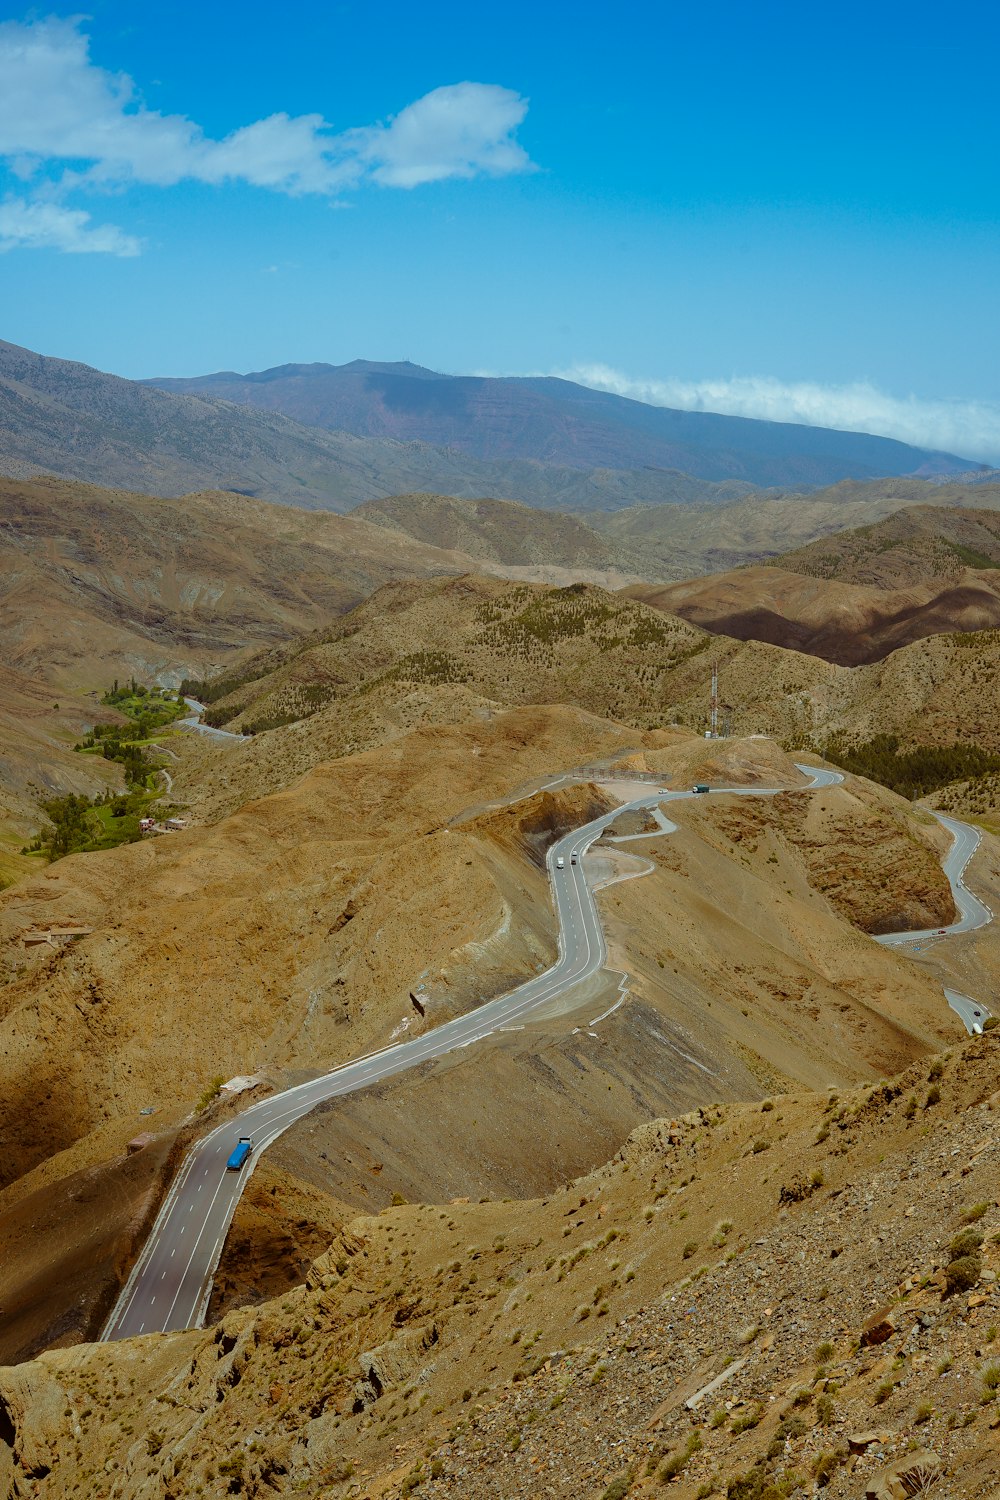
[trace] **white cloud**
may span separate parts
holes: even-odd
[[[436,89],[410,105],[386,125],[350,133],[346,140],[371,172],[373,179],[382,185],[408,188],[452,177],[470,178],[479,174],[502,175],[534,170],[527,154],[512,136],[527,114],[528,100],[501,86],[465,82]]]
[[[88,212],[66,208],[52,202],[27,202],[16,198],[0,202],[0,253],[19,248],[53,248],[66,253],[109,253],[123,258],[140,254],[140,241],[112,225],[92,226]]]
[[[924,399],[913,395],[897,398],[864,380],[844,385],[825,385],[811,382],[787,383],[766,375],[695,381],[632,378],[604,365],[588,364],[557,372],[562,378],[655,405],[691,411],[706,411],[772,421],[805,424],[890,437],[919,447],[944,450],[984,462],[1000,464],[1000,404],[981,400]]]
[[[342,177],[327,155],[323,133],[327,128],[321,115],[293,117],[281,113],[238,129],[219,142],[201,141],[184,162],[181,174],[217,184],[227,180],[241,180],[253,185],[293,194],[329,192],[343,185]]]
[[[51,17],[34,23],[0,22],[0,155],[14,177],[29,185],[36,200],[62,198],[72,191],[125,188],[138,182],[167,188],[186,179],[212,184],[235,181],[292,195],[311,193],[329,195],[369,182],[404,188],[446,179],[531,171],[530,159],[512,135],[527,113],[527,100],[497,85],[466,82],[433,90],[386,122],[336,133],[321,114],[277,114],[237,128],[221,140],[212,139],[190,118],[147,109],[130,77],[94,65],[80,20]],[[119,231],[93,231],[92,235],[120,236],[120,244],[131,240]]]

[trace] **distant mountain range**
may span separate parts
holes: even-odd
[[[225,489],[278,503],[344,512],[369,499],[398,493],[432,491],[467,498],[517,498],[536,507],[558,509],[614,509],[637,504],[738,499],[753,489],[751,484],[732,482],[717,484],[680,473],[648,470],[590,470],[529,460],[484,461],[426,443],[366,437],[307,426],[275,412],[260,411],[206,395],[166,393],[149,384],[125,380],[78,363],[43,356],[0,341],[0,474],[23,479],[42,473],[165,496],[207,489]]]
[[[739,480],[758,486],[818,486],[844,479],[909,474],[924,476],[976,468],[969,461],[867,434],[659,407],[555,378],[446,376],[407,362],[390,364],[357,360],[345,365],[291,364],[245,375],[228,372],[188,379],[155,380],[157,388],[179,394],[220,398],[259,410],[277,412],[309,426],[367,437],[436,444],[484,461],[527,460],[582,469],[671,469],[710,481]]]
[[[135,382],[0,342],[0,474],[23,478],[41,473],[166,496],[206,489],[224,489],[300,507],[347,511],[368,500],[404,493],[429,492],[466,498],[516,499],[538,508],[592,512],[663,503],[735,502],[761,487],[811,489],[843,479],[918,473],[934,476],[973,469],[969,461],[877,437],[700,413],[674,412],[556,380],[444,377],[411,365],[287,366],[255,376],[219,375],[189,381]]]

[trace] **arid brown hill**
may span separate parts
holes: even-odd
[[[208,685],[213,721],[238,729],[292,721],[336,702],[340,714],[348,706],[340,700],[372,698],[378,705],[401,684],[466,689],[494,703],[565,702],[631,722],[661,722],[664,703],[662,677],[706,648],[711,638],[696,628],[597,587],[581,584],[553,588],[469,575],[442,585],[417,581],[389,585],[323,631],[256,654]]]
[[[226,657],[247,643],[286,638],[349,608],[388,579],[459,571],[469,560],[352,518],[280,508],[233,493],[204,493],[168,500],[41,477],[32,481],[0,479],[0,621],[5,663],[51,682],[97,685],[106,669],[162,681]]]
[[[900,647],[932,635],[984,630],[1000,625],[1000,513],[924,506],[904,509],[874,525],[835,534],[779,558],[771,565],[738,570],[665,586],[631,585],[627,594],[716,633],[785,646],[849,666],[878,661]]]
[[[614,718],[633,729],[708,728],[712,664],[718,665],[721,721],[734,735],[768,735],[786,743],[822,749],[829,741],[866,742],[880,735],[897,736],[901,749],[969,744],[1000,754],[1000,630],[927,636],[870,664],[851,668],[761,641],[710,635],[627,597],[588,586],[555,588],[467,576],[389,585],[326,630],[245,657],[205,687],[212,719],[230,728],[256,731],[224,753],[207,747],[176,775],[178,794],[212,819],[292,781],[325,759],[393,741],[418,725],[482,721],[516,703],[563,702]]]
[[[0,480],[0,878],[5,878],[8,837],[16,850],[39,824],[38,800],[71,791],[92,795],[120,782],[120,773],[92,757],[73,756],[71,746],[101,714],[99,698],[115,677],[176,686],[184,675],[200,675],[249,645],[289,638],[354,605],[387,579],[462,571],[471,561],[353,518],[294,510],[223,492],[167,500],[48,478]]]
[[[365,502],[354,515],[393,528],[431,545],[457,547],[496,570],[532,567],[537,581],[569,581],[554,576],[557,569],[585,570],[592,581],[609,581],[617,569],[648,582],[677,580],[752,562],[770,563],[792,548],[853,527],[870,525],[917,501],[951,506],[1000,504],[1000,486],[941,485],[921,480],[888,479],[864,484],[848,482],[808,494],[753,494],[740,499],[700,499],[692,483],[692,494],[678,494],[677,503],[636,505],[623,509],[581,510],[575,517],[507,501],[426,494],[395,495]]]
[[[253,1181],[260,1232],[275,1231],[274,1201],[286,1201],[329,1247],[273,1300],[232,1310],[216,1327],[116,1344],[64,1348],[0,1374],[0,1485],[16,1500],[42,1493],[57,1500],[87,1492],[187,1500],[213,1494],[497,1500],[501,1497],[604,1500],[709,1496],[821,1494],[835,1500],[906,1495],[981,1500],[996,1493],[998,1219],[995,1203],[996,1041],[988,1035],[873,1086],[826,1095],[797,1091],[743,1106],[721,1103],[643,1124],[607,1164],[546,1194],[501,1201],[435,1200],[339,1216],[316,1191],[264,1166]]]
[[[42,1327],[81,1334],[140,1217],[149,1177],[127,1180],[124,1146],[150,1123],[164,1146],[222,1078],[260,1073],[277,1085],[478,1005],[551,961],[556,945],[540,853],[545,837],[606,807],[588,787],[550,790],[553,774],[601,756],[687,784],[704,777],[735,785],[793,787],[802,780],[785,753],[765,741],[708,742],[689,733],[637,733],[569,707],[524,707],[469,724],[426,727],[366,753],[325,762],[293,785],[216,823],[99,854],[71,856],[0,896],[0,1131],[5,1143],[0,1190],[0,1303],[26,1336]],[[529,1180],[541,1188],[596,1163],[644,1117],[721,1098],[755,1098],[788,1077],[814,1088],[898,1069],[956,1030],[935,977],[871,941],[867,932],[946,921],[953,908],[937,856],[946,841],[936,823],[885,791],[858,783],[780,800],[700,799],[677,816],[682,829],[634,858],[635,844],[595,851],[593,878],[643,873],[603,896],[614,968],[629,971],[632,995],[613,1076],[574,1066],[573,1021],[557,1005],[537,1042],[534,1024],[518,1049],[526,1064],[461,1087],[450,1113],[402,1107],[403,1139],[423,1144],[427,1161],[457,1174],[450,1196],[474,1191],[486,1156],[499,1189]],[[26,931],[80,925],[94,930],[69,948],[22,947]],[[576,995],[588,1022],[617,1001],[617,978]],[[551,1038],[571,1048],[564,1067],[528,1061]],[[539,1160],[536,1126],[543,1114],[555,1145]],[[325,1159],[310,1142],[311,1120],[302,1138],[314,1168]],[[447,1137],[479,1144],[461,1160]],[[394,1133],[392,1110],[367,1130]],[[507,1109],[513,1117],[491,1142],[492,1124]],[[422,987],[424,1015],[418,1019],[409,994]],[[512,1120],[533,1122],[527,1148]],[[319,1148],[342,1169],[343,1150]]]
[[[635,506],[625,509],[587,512],[583,519],[603,536],[639,556],[635,569],[646,578],[680,579],[727,570],[749,562],[784,564],[781,558],[791,550],[849,528],[866,527],[910,506],[997,508],[1000,504],[1000,484],[937,483],[926,480],[891,478],[862,483],[850,481],[806,493],[760,493],[736,499],[706,503],[693,496],[684,506]]]
[[[635,572],[641,571],[642,560],[611,540],[599,535],[580,519],[557,512],[544,511],[512,501],[485,499],[470,500],[425,493],[393,496],[366,502],[354,510],[353,516],[433,546],[460,550],[482,562],[518,567],[554,566],[559,568]]]
[[[921,583],[956,584],[968,570],[1000,570],[1000,484],[963,491],[971,497],[974,508],[963,509],[931,503],[902,508],[879,523],[812,543],[777,559],[777,564],[787,570],[843,582],[891,590]]]

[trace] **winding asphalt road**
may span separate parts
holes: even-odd
[[[396,1044],[262,1101],[215,1128],[189,1151],[102,1334],[103,1341],[198,1326],[204,1319],[223,1244],[241,1194],[261,1153],[293,1124],[324,1102],[356,1091],[478,1041],[525,1015],[597,971],[606,961],[606,943],[595,899],[583,870],[582,857],[593,842],[624,813],[690,797],[692,792],[649,792],[563,836],[548,849],[547,864],[558,919],[559,957],[550,969],[512,991],[413,1040]],[[243,1171],[228,1171],[225,1164],[239,1138],[250,1135],[255,1149]],[[841,774],[800,765],[813,790],[843,781]],[[712,795],[778,795],[787,788],[713,788]]]
[[[993,912],[964,885],[964,873],[981,840],[981,831],[975,827],[932,810],[933,815],[953,837],[952,848],[942,861],[942,867],[949,881],[960,919],[948,927],[881,935],[876,940],[886,946],[900,947],[941,936],[949,936],[973,931],[993,921]],[[960,1018],[970,1034],[982,1033],[984,1021],[992,1014],[982,1003],[960,992],[946,987],[944,993],[949,1006]]]
[[[981,841],[981,831],[974,826],[933,811],[933,815],[952,836],[954,844],[942,861],[942,867],[951,885],[956,906],[959,912],[959,920],[948,927],[881,935],[876,940],[887,946],[900,946],[945,933],[951,935],[972,931],[990,922],[993,915],[990,909],[964,885],[964,872]]]
[[[243,735],[210,726],[201,721],[207,707],[191,697],[185,697],[185,701],[192,710],[191,715],[178,721],[178,725],[217,740],[243,740]]]

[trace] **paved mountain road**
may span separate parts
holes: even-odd
[[[887,946],[898,946],[921,941],[944,932],[951,935],[972,931],[992,921],[993,913],[986,905],[968,890],[964,883],[964,872],[981,841],[981,832],[977,827],[932,811],[935,818],[953,836],[953,845],[942,861],[942,867],[949,880],[956,906],[959,912],[959,920],[944,929],[936,928],[881,935],[876,940]]]
[[[598,970],[606,961],[605,938],[595,899],[584,872],[582,856],[604,830],[626,813],[693,796],[691,792],[664,792],[654,789],[558,839],[547,852],[547,866],[555,903],[559,936],[558,959],[550,969],[508,993],[415,1039],[399,1043],[260,1102],[213,1129],[189,1151],[102,1334],[104,1341],[196,1326],[204,1319],[223,1243],[240,1197],[260,1154],[289,1127],[324,1102],[359,1090],[476,1042],[524,1016]],[[242,1171],[227,1171],[226,1161],[241,1136],[253,1136],[255,1151]],[[800,765],[811,790],[833,785],[844,778],[838,773]],[[716,788],[711,795],[779,795],[783,788]]]
[[[219,741],[242,741],[243,735],[213,727],[202,722],[202,717],[206,711],[206,706],[191,697],[185,697],[185,701],[192,710],[191,715],[178,720],[178,725]]]
[[[944,993],[950,1007],[960,1018],[970,1034],[979,1034],[983,1031],[984,1023],[991,1013],[982,1003],[946,986]]]
[[[971,932],[991,922],[993,918],[992,910],[964,886],[964,873],[981,840],[981,831],[976,827],[931,810],[933,815],[953,837],[952,847],[942,861],[942,867],[949,881],[960,919],[946,928],[935,928],[912,932],[880,935],[876,940],[886,946],[901,947],[936,937]],[[981,1002],[945,986],[944,994],[949,1006],[960,1018],[970,1034],[981,1034],[985,1020],[992,1014]]]
[[[401,1043],[341,1067],[331,1073],[260,1102],[214,1130],[190,1151],[159,1215],[131,1277],[104,1331],[103,1339],[120,1338],[148,1331],[191,1327],[204,1315],[222,1244],[244,1186],[261,1151],[294,1123],[322,1102],[355,1091],[479,1040],[599,969],[606,956],[603,932],[581,865],[572,865],[570,848],[582,852],[618,814],[618,810],[563,838],[549,850],[548,862],[559,922],[559,958],[552,968],[514,991],[411,1041]],[[254,1151],[249,1169],[227,1172],[225,1162],[241,1136],[253,1135]],[[555,866],[560,851],[566,863],[562,871]]]

